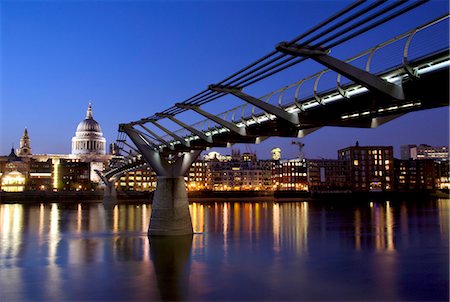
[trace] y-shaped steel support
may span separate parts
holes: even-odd
[[[189,152],[185,152],[172,163],[161,157],[160,153],[156,151],[150,146],[146,142],[136,130],[130,125],[121,125],[121,129],[127,134],[139,150],[146,161],[150,165],[157,175],[157,186],[153,196],[152,211],[148,232],[152,236],[161,236],[184,235],[193,234],[192,224],[189,209],[189,205],[184,176],[191,165],[196,159],[202,150],[194,150]]]
[[[109,178],[109,179],[103,175],[100,171],[96,170],[95,171],[97,174],[101,179],[105,185],[103,199],[103,203],[106,204],[115,204],[117,201],[117,192],[115,187],[115,183],[118,179],[115,177]]]
[[[249,95],[244,93],[240,89],[214,85],[210,85],[209,88],[210,90],[220,92],[232,94],[237,97],[265,111],[278,117],[278,118],[286,121],[297,126],[299,125],[299,121],[298,114],[290,113],[281,108],[268,103]]]
[[[405,96],[402,87],[385,81],[379,77],[345,62],[328,55],[328,52],[316,49],[310,49],[310,48],[295,44],[291,45],[285,42],[282,42],[276,48],[277,50],[289,55],[296,56],[310,57],[310,58],[336,72],[368,88],[389,96],[398,100],[404,100]]]

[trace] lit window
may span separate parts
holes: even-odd
[[[355,165],[353,166],[358,166],[359,164],[358,160],[354,160],[353,164]]]

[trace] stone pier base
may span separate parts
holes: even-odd
[[[114,185],[114,182],[113,182],[106,184],[106,185],[104,189],[103,203],[106,204],[113,204],[117,203],[117,191]]]
[[[189,205],[185,182],[183,177],[172,178],[157,176],[157,186],[154,195],[152,205],[152,210],[148,232],[148,235],[153,236],[163,236],[184,235],[193,234],[192,224],[189,209]]]

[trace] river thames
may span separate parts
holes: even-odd
[[[316,202],[279,203],[275,202],[190,204],[190,208],[195,235],[185,237],[146,237],[151,209],[149,204],[123,204],[105,207],[101,204],[60,203],[56,204],[0,204],[0,301],[121,301],[166,300],[266,300],[270,301],[289,300],[302,301],[351,300],[382,301],[391,300],[449,300],[449,199],[434,200],[320,203]]]

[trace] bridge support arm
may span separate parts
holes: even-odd
[[[222,92],[231,94],[267,112],[276,116],[280,119],[290,122],[291,124],[298,125],[299,123],[299,119],[298,114],[290,113],[281,108],[260,100],[260,99],[254,97],[242,92],[241,90],[235,88],[231,88],[214,85],[210,85],[208,89],[218,92]]]
[[[198,136],[199,136],[199,138],[209,143],[212,143],[213,141],[211,137],[206,135],[202,132],[198,130],[193,127],[188,125],[172,116],[166,116],[167,118],[177,124],[186,129],[192,133]]]
[[[140,153],[140,151],[126,142],[125,140],[120,140],[117,142],[122,142],[123,144],[127,146],[131,149],[137,153]]]
[[[147,127],[141,124],[138,125],[143,128],[145,130],[156,139],[167,146],[168,147],[173,150],[175,148],[171,145],[165,140],[161,137],[159,136]]]
[[[242,136],[246,136],[246,131],[244,127],[241,128],[236,126],[236,125],[210,113],[203,110],[198,107],[200,106],[189,105],[177,103],[175,106],[180,108],[189,109],[194,111],[204,116],[209,119],[226,128]]]
[[[156,151],[149,145],[146,142],[136,130],[132,126],[128,125],[123,125],[122,128],[123,130],[133,142],[144,158],[149,164],[153,169],[157,175],[165,175],[167,172],[167,164],[165,164],[161,158],[160,154]]]
[[[187,147],[189,147],[189,143],[184,140],[185,139],[177,135],[163,126],[159,124],[155,121],[149,121],[157,127],[171,136],[175,139],[179,141],[182,144]]]
[[[325,52],[320,50],[312,49],[298,45],[289,45],[285,42],[280,44],[276,47],[277,50],[289,55],[298,56],[309,57],[315,61],[361,85],[389,96],[397,100],[404,100],[405,98],[404,92],[401,86],[393,84],[383,80],[379,77],[345,62],[330,56]]]

